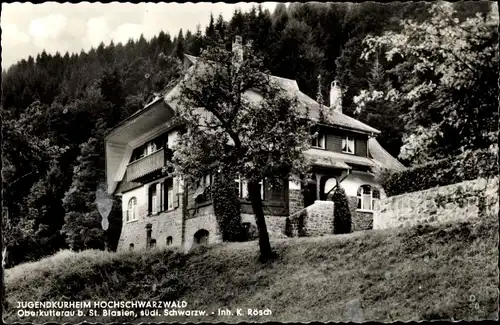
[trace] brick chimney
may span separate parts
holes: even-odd
[[[342,97],[341,90],[338,84],[337,80],[336,80],[331,83],[330,96],[330,108],[338,111],[342,114]]]
[[[236,35],[235,40],[232,44],[232,51],[234,55],[235,53],[235,64],[238,64],[242,62],[243,60],[243,49],[242,38],[241,36],[237,36]]]

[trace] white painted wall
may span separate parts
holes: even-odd
[[[134,197],[137,199],[137,203],[138,211],[142,205],[147,207],[147,202],[148,198],[147,193],[147,187],[143,186],[127,192],[126,192],[122,194],[122,216],[124,224],[126,221],[126,215],[128,207],[128,204],[131,198]],[[139,211],[136,212],[139,219],[140,216]]]
[[[360,186],[365,185],[370,185],[378,189],[382,188],[376,181],[374,176],[367,173],[358,172],[354,172],[348,176],[340,183],[341,187],[345,190],[347,196],[357,196],[357,192]]]
[[[332,177],[333,178],[329,178],[325,183],[324,193],[327,193],[336,186],[337,182],[336,178]]]
[[[301,185],[300,182],[292,180],[289,180],[289,190],[299,190],[301,189]]]

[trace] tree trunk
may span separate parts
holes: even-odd
[[[257,182],[248,182],[248,188],[249,196],[255,217],[256,222],[259,233],[260,261],[265,261],[273,257],[274,255],[271,248],[270,242],[264,215],[263,206],[260,190],[260,184]]]

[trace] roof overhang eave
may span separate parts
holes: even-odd
[[[381,131],[374,129],[374,131],[369,131],[356,128],[348,127],[341,125],[337,124],[333,124],[317,122],[315,123],[318,125],[330,127],[335,127],[344,130],[349,131],[353,131],[373,136],[378,135],[382,132]]]
[[[113,128],[105,134],[105,141],[106,141],[112,136],[119,132],[127,123],[128,122],[146,112],[155,104],[164,98],[158,97],[146,105],[140,110],[133,114],[128,117],[120,122]]]

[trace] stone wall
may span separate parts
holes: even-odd
[[[284,231],[286,221],[287,217],[283,216],[265,216],[266,224],[268,232],[270,238],[285,238]],[[241,223],[249,223],[255,227],[257,227],[255,219],[255,215],[251,214],[241,214]]]
[[[128,222],[124,221],[120,238],[118,245],[118,249],[121,250],[128,249],[130,244],[134,243],[134,249],[142,249],[146,248],[147,235],[146,226],[149,222],[152,225],[151,230],[151,238],[156,240],[156,246],[161,247],[167,245],[167,237],[172,236],[172,246],[177,246],[181,245],[182,223],[182,206],[171,211],[163,212],[159,214],[151,216],[147,215],[147,205],[142,205],[138,207],[138,219]]]
[[[206,206],[199,210],[194,217],[190,217],[186,220],[185,229],[185,238],[184,249],[189,250],[193,246],[194,240],[194,236],[199,230],[204,229],[209,232],[208,241],[209,244],[221,242],[222,240],[217,220],[212,207],[210,204],[210,206]]]
[[[319,236],[327,234],[333,234],[334,206],[333,201],[315,201],[315,203],[289,217],[291,229],[291,237],[302,236]]]
[[[289,215],[292,215],[301,210],[304,208],[304,204],[303,195],[300,189],[289,189]]]
[[[352,232],[372,229],[373,221],[373,212],[361,211],[357,211],[358,197],[348,196],[348,203],[351,214],[352,226],[351,230]]]
[[[432,222],[444,222],[456,220],[462,220],[477,216],[488,214],[498,214],[499,205],[498,196],[498,178],[491,179],[478,179],[430,189],[389,197],[379,200],[375,205],[374,222],[373,229],[381,229],[397,227],[405,227]]]

